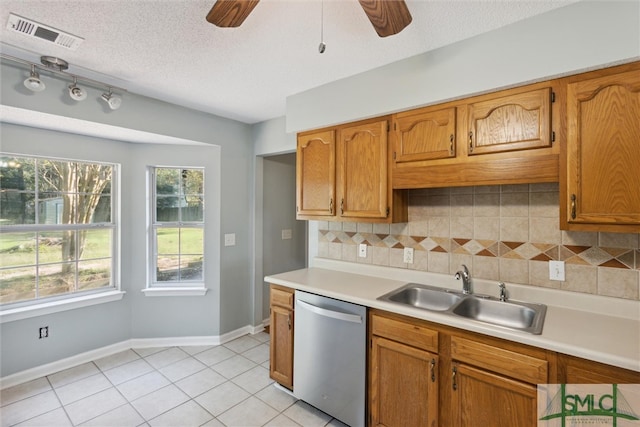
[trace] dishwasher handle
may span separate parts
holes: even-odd
[[[340,312],[319,307],[304,301],[298,299],[296,302],[298,304],[302,307],[316,314],[327,317],[349,322],[361,324],[362,322],[362,317],[359,315],[352,314]]]

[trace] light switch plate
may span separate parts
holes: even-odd
[[[565,281],[565,263],[562,261],[549,261],[549,276],[550,280],[561,281]]]
[[[367,245],[364,243],[360,243],[358,249],[358,256],[362,258],[366,258],[367,254]]]
[[[236,237],[235,233],[224,234],[224,245],[227,246],[234,246],[236,243]]]
[[[281,232],[282,240],[285,240],[292,239],[292,230],[290,229],[283,229]]]

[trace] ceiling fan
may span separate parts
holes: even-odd
[[[358,0],[365,13],[379,36],[384,37],[397,34],[412,22],[412,17],[408,9],[404,0]],[[207,21],[219,27],[239,27],[258,4],[260,0],[217,0],[206,17]]]

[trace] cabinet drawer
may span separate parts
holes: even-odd
[[[547,360],[542,359],[524,354],[518,351],[509,350],[458,336],[451,336],[451,355],[452,359],[511,377],[532,384],[543,384],[548,382],[548,364]]]
[[[434,352],[438,352],[438,332],[413,322],[398,320],[380,316],[375,314],[371,316],[371,333],[374,335],[385,337],[414,347]]]
[[[294,308],[294,293],[293,291],[276,288],[273,285],[270,290],[270,299],[271,305],[275,305],[292,309]]]

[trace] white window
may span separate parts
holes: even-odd
[[[180,287],[187,288],[204,287],[204,206],[204,169],[191,167],[152,167],[151,172],[151,234],[152,264],[150,274],[150,288],[171,288]]]
[[[118,289],[117,250],[118,222],[116,204],[118,199],[117,188],[118,165],[114,164],[38,157],[0,153],[0,303],[3,309],[30,305]]]

